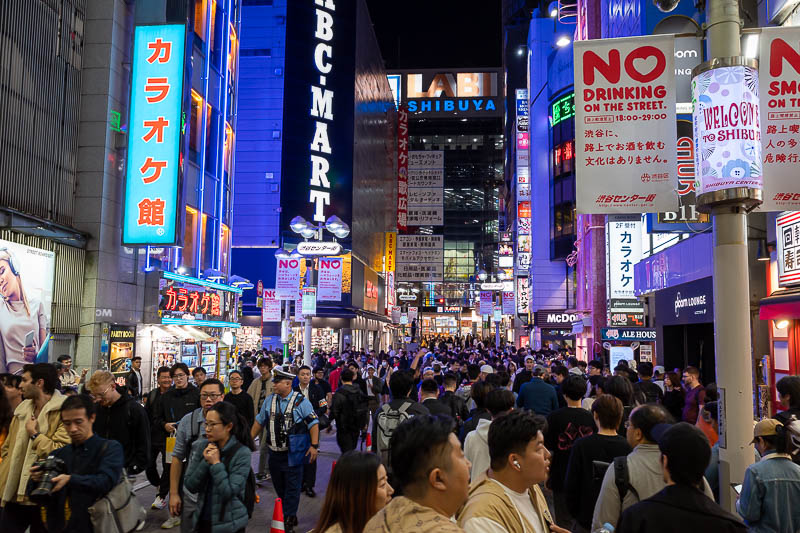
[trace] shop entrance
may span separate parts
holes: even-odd
[[[701,323],[697,324],[663,326],[663,343],[664,365],[667,372],[677,368],[681,370],[687,366],[696,366],[700,371],[703,385],[716,381],[715,368],[714,328],[712,323]]]

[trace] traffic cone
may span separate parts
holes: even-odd
[[[284,517],[282,505],[282,501],[280,498],[276,498],[274,507],[272,520],[271,525],[270,533],[284,533],[285,529],[284,524]]]
[[[372,442],[371,433],[368,432],[366,436],[366,446],[368,452],[370,450],[372,446]]]

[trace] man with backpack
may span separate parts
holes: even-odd
[[[626,424],[626,437],[633,450],[629,455],[615,458],[606,471],[592,519],[592,531],[598,531],[607,523],[617,528],[622,512],[635,504],[656,494],[666,486],[661,465],[661,452],[653,434],[653,429],[658,425],[673,422],[667,410],[662,405],[646,404],[633,409]],[[707,483],[703,478],[703,489],[707,496],[713,500],[713,495]]]
[[[637,372],[640,380],[634,384],[634,392],[642,398],[647,403],[662,403],[664,395],[663,390],[652,380],[653,372],[653,364],[649,362],[642,362],[638,364]]]
[[[349,368],[345,368],[341,373],[339,386],[333,397],[332,406],[332,416],[336,423],[337,434],[336,439],[342,454],[355,449],[357,445],[360,432],[366,428],[368,421],[367,400],[360,387],[354,384],[354,372]]]
[[[393,400],[385,404],[375,414],[373,422],[372,451],[380,456],[381,461],[389,472],[391,467],[389,459],[389,445],[392,434],[399,424],[415,416],[429,413],[428,409],[419,403],[410,399],[409,395],[412,390],[414,381],[413,374],[408,371],[394,371],[389,379],[389,387]]]
[[[444,374],[443,385],[445,390],[440,399],[442,403],[449,407],[450,411],[450,415],[456,423],[454,432],[458,435],[464,422],[469,416],[469,411],[465,400],[455,392],[458,385],[458,375],[451,372]]]

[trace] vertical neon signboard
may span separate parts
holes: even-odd
[[[136,26],[135,33],[129,123],[128,154],[126,168],[126,187],[123,226],[123,243],[136,245],[155,244],[174,244],[176,240],[176,221],[179,196],[178,191],[180,157],[185,33],[185,25]]]

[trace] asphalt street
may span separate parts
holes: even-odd
[[[296,531],[304,533],[311,530],[315,525],[321,509],[333,462],[339,457],[339,449],[335,440],[335,432],[329,433],[323,431],[320,443],[320,453],[318,457],[317,480],[315,488],[317,494],[314,499],[302,494],[298,513],[299,525]],[[257,486],[257,493],[260,501],[256,504],[253,515],[247,527],[247,531],[269,532],[276,495],[271,482],[267,480]],[[150,485],[145,478],[144,474],[140,474],[135,481],[136,495],[139,500],[148,511],[146,524],[142,532],[157,532],[166,531],[159,527],[169,516],[167,508],[160,510],[154,510],[150,508],[156,494],[156,488]],[[258,452],[253,453],[253,470],[257,473],[258,465]],[[179,526],[168,530],[176,533],[180,531]]]

